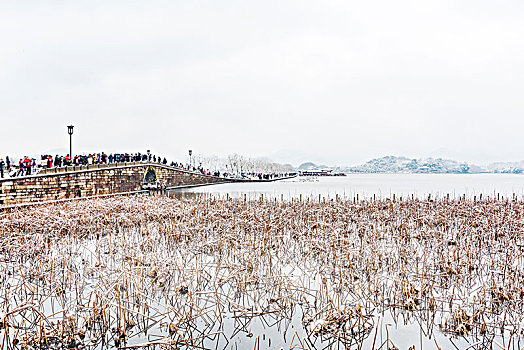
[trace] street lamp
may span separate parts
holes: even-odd
[[[73,125],[69,125],[68,127],[67,125],[68,131],[68,133],[70,137],[70,154],[69,152],[71,160],[73,159],[72,148],[72,138],[73,130],[74,126]]]
[[[192,155],[192,150],[189,150],[190,164],[191,167],[192,165],[192,157],[191,159]]]

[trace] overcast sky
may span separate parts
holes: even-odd
[[[68,148],[67,124],[75,124],[74,152],[141,151],[148,149],[173,159],[186,160],[188,148],[196,153],[224,155],[237,152],[248,156],[270,156],[280,161],[300,162],[308,159],[335,165],[355,165],[379,156],[444,157],[480,163],[524,159],[524,2],[475,0],[351,1],[270,0],[258,1],[53,1],[37,0],[2,2],[0,13],[0,154],[23,155]]]

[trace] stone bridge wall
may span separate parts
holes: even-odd
[[[177,187],[201,185],[225,182],[231,182],[232,180],[194,173],[154,163],[122,163],[124,164],[98,165],[49,169],[37,175],[17,178],[0,180],[0,206],[6,206],[20,204],[104,195],[141,191],[145,174],[148,168],[152,168],[160,185],[170,188]]]

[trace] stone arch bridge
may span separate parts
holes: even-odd
[[[48,169],[36,175],[17,178],[0,179],[0,207],[79,198],[117,194],[136,193],[157,188],[173,189],[229,182],[248,182],[253,180],[231,179],[206,175],[156,163],[120,163],[97,165],[56,168]]]

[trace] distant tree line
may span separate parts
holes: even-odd
[[[220,157],[213,155],[210,156],[197,154],[192,157],[192,162],[195,167],[200,167],[223,173],[237,174],[280,173],[286,173],[295,171],[294,167],[289,164],[282,164],[274,162],[266,158],[254,158],[248,157],[235,153],[224,157]]]

